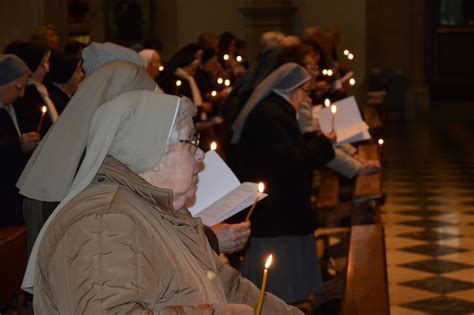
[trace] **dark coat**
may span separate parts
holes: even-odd
[[[42,97],[36,88],[37,87],[33,84],[26,86],[24,97],[18,99],[14,102],[14,106],[20,130],[23,133],[36,132],[39,123],[42,115],[41,109],[43,105],[46,105]],[[46,113],[44,118],[40,132],[41,138],[43,137],[51,126],[52,122],[50,118],[48,113]]]
[[[58,87],[53,83],[49,81],[47,81],[43,84],[46,86],[50,98],[54,104],[59,115],[60,115],[63,111],[70,99],[71,98]]]
[[[327,138],[320,134],[314,133],[301,134],[293,106],[279,95],[273,93],[255,107],[248,117],[243,129],[238,145],[239,166],[236,171],[238,177],[243,181],[264,182],[269,196],[257,204],[252,217],[252,235],[256,237],[267,237],[301,235],[312,233],[317,226],[317,220],[310,201],[312,169],[323,166],[334,157],[334,150]]]
[[[175,75],[176,74],[171,74],[166,81],[160,82],[160,86],[166,94],[168,94],[180,96],[185,96],[192,100],[193,99],[191,90],[190,85],[188,81]],[[181,85],[178,89],[176,85],[177,80],[181,80]]]
[[[5,226],[23,225],[22,204],[22,200],[15,185],[27,161],[28,155],[21,151],[20,142],[18,134],[11,118],[8,112],[4,108],[0,108],[0,196],[0,227]]]

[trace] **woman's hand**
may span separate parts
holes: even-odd
[[[331,131],[329,132],[323,132],[323,133],[329,141],[333,144],[335,144],[337,141],[337,136],[335,131]]]
[[[218,240],[220,252],[227,254],[231,254],[240,250],[244,247],[247,242],[251,232],[250,227],[250,222],[246,221],[238,224],[234,224],[220,223],[213,226],[211,228],[215,234]]]
[[[373,174],[379,171],[381,166],[380,163],[380,161],[376,160],[369,160],[365,161],[362,161],[362,164],[359,170],[359,175],[366,175]]]

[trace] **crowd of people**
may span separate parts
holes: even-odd
[[[301,38],[277,32],[264,33],[261,38],[261,52],[255,65],[246,60],[246,43],[228,31],[221,34],[203,33],[196,41],[181,48],[164,63],[157,46],[137,43],[132,49],[108,42],[84,44],[75,41],[61,45],[54,26],[44,26],[34,32],[30,40],[11,42],[0,56],[0,90],[1,226],[27,225],[29,260],[22,287],[33,295],[34,309],[37,314],[109,313],[132,314],[143,312],[166,314],[253,314],[258,300],[264,258],[272,252],[276,260],[267,288],[263,314],[301,314],[298,309],[289,305],[305,300],[309,294],[324,295],[324,287],[313,235],[318,226],[317,216],[311,202],[311,176],[314,169],[328,167],[349,178],[379,171],[378,161],[358,161],[356,148],[348,144],[335,147],[336,132],[322,132],[311,107],[326,100],[336,101],[348,95],[340,79],[352,69],[338,57],[340,35],[336,29],[323,30],[316,26],[306,28]],[[196,193],[198,171],[205,155],[200,147],[200,133],[218,135],[224,159],[241,181],[266,182],[268,194],[249,221],[239,214],[230,220],[208,227],[189,213],[185,203]],[[244,257],[238,271],[223,262],[218,254],[235,254]]]

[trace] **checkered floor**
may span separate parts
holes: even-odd
[[[404,126],[399,125],[388,132],[384,154],[383,188],[387,195],[387,201],[383,208],[382,220],[385,227],[390,300],[392,315],[429,314],[451,315],[474,313],[474,116],[460,116],[447,121],[441,115],[432,119]]]

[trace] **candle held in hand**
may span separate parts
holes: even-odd
[[[182,84],[181,80],[177,80],[176,83],[176,89],[175,93],[176,92],[175,94],[178,96],[179,96],[179,92],[181,84]]]
[[[211,141],[210,150],[215,151],[216,151],[217,147],[217,144],[214,140],[212,143]]]
[[[266,284],[267,278],[268,270],[272,262],[272,255],[270,254],[267,259],[265,265],[265,266],[262,283],[261,287],[260,294],[257,306],[255,310],[255,315],[260,315],[262,310],[264,297],[265,293]]]
[[[36,133],[40,133],[40,132],[44,118],[47,111],[47,108],[44,104],[41,109],[42,114],[41,115],[39,123],[37,128]]]
[[[263,192],[265,187],[263,183],[261,181],[258,185],[258,190],[257,195],[255,200],[246,217],[245,221],[249,221],[251,215],[260,197],[260,196]]]
[[[378,150],[379,152],[378,153],[380,162],[382,159],[382,149],[384,142],[384,140],[383,139],[379,139],[378,142],[379,145]]]
[[[330,100],[327,98],[324,100],[324,105],[325,107],[329,107],[331,104]]]

